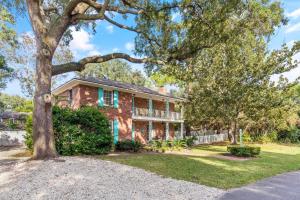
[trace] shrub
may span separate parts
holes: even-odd
[[[242,136],[243,142],[250,143],[248,142],[252,142],[252,140],[251,136],[249,132],[245,132]]]
[[[300,141],[300,129],[299,129],[296,127],[292,127],[287,130],[285,130],[279,131],[277,135],[278,141],[286,143],[299,143]]]
[[[251,157],[256,156],[260,154],[260,147],[243,146],[227,146],[227,151],[231,153],[233,155],[241,157]]]
[[[32,151],[33,149],[33,144],[32,129],[32,115],[29,115],[26,119],[25,128],[26,134],[25,132],[24,141],[26,146],[28,150]]]
[[[196,137],[194,136],[190,137],[185,138],[186,143],[187,147],[192,147],[194,144],[195,139],[196,141]]]
[[[97,108],[91,107],[83,107],[77,110],[73,110],[66,108],[53,107],[53,123],[55,143],[57,152],[61,155],[73,155],[84,154],[88,155],[95,154],[103,154],[107,153],[111,150],[113,138],[111,133],[109,121],[107,119]],[[25,141],[27,148],[32,150],[32,118],[28,118],[26,125],[26,132]]]
[[[13,130],[17,129],[17,124],[15,123],[11,120],[9,120],[7,125],[9,129]]]
[[[123,141],[118,141],[115,147],[116,147],[116,150],[121,151],[132,151],[137,152],[141,149],[142,145],[140,142],[136,141],[129,140],[125,140]]]

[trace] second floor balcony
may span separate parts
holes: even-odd
[[[183,119],[182,114],[179,112],[168,112],[164,110],[159,110],[155,109],[150,112],[149,109],[143,108],[134,108],[133,117],[134,118],[147,119],[152,118],[152,119],[168,121],[168,120],[173,121],[182,121]]]

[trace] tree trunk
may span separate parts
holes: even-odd
[[[234,125],[233,134],[233,139],[232,144],[235,144],[233,145],[237,144],[236,134],[237,132],[237,123],[238,122],[234,121]]]
[[[53,128],[52,119],[52,110],[51,99],[47,101],[47,97],[51,94],[51,62],[52,56],[49,55],[48,51],[44,49],[39,45],[37,53],[38,53],[36,65],[36,86],[34,98],[33,124],[33,138],[34,146],[33,159],[44,159],[56,157],[57,155],[55,147]]]

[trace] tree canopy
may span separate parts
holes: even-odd
[[[139,71],[137,70],[133,70],[130,65],[126,62],[119,60],[113,60],[104,63],[98,64],[89,64],[82,72],[78,73],[79,76],[84,77],[109,78],[107,79],[109,79],[133,84],[143,86],[145,86],[147,81],[146,77]]]

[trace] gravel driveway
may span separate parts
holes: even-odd
[[[92,158],[74,157],[60,157],[60,160],[34,161],[20,162],[16,164],[9,170],[0,171],[0,200],[15,199],[109,199],[201,199],[206,200],[211,199],[215,199],[224,194],[223,190],[208,187],[188,182],[165,178],[136,168],[107,161]]]

